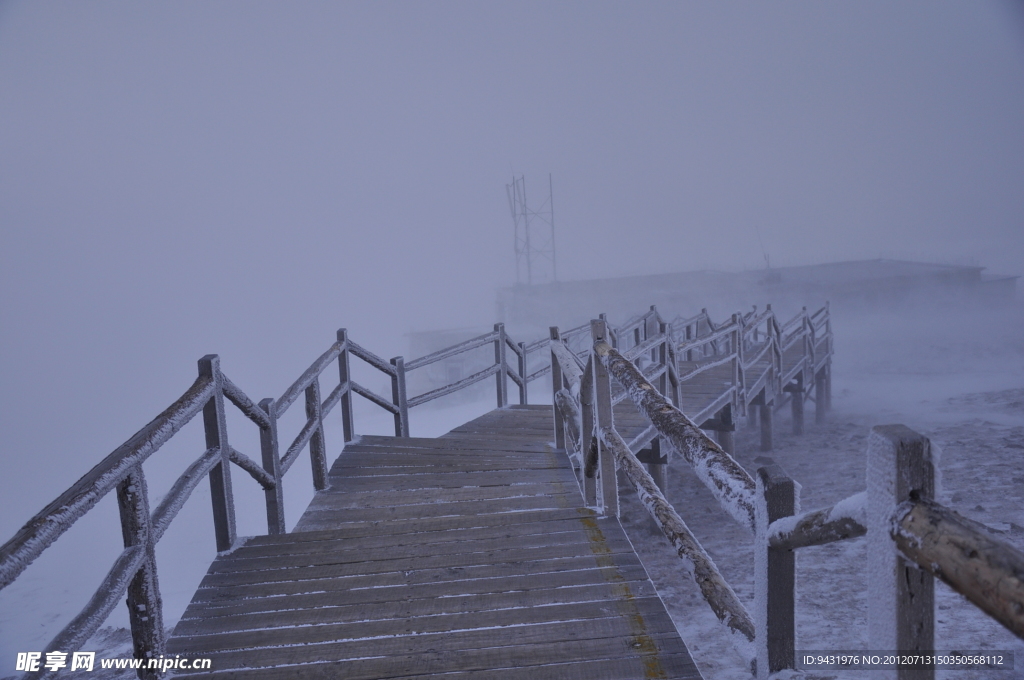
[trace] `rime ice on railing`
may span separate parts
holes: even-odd
[[[165,651],[154,547],[203,477],[210,479],[214,528],[218,550],[230,550],[236,542],[231,467],[236,465],[259,483],[265,494],[268,534],[285,532],[283,478],[304,451],[309,450],[315,489],[328,486],[324,420],[339,406],[345,443],[356,437],[352,395],[358,395],[393,414],[396,436],[410,436],[409,410],[494,376],[497,407],[509,404],[508,380],[517,387],[519,404],[527,404],[530,383],[551,372],[555,389],[556,440],[575,457],[587,504],[617,507],[614,456],[599,454],[607,447],[623,449],[619,442],[610,443],[611,403],[631,397],[628,388],[613,393],[606,366],[592,359],[593,328],[590,323],[552,335],[558,341],[515,342],[498,323],[492,332],[409,362],[398,356],[386,361],[353,341],[344,328],[338,331],[336,341],[277,399],[254,400],[224,374],[216,354],[202,358],[198,379],[178,400],[41,511],[0,548],[0,588],[10,584],[40,554],[109,492],[116,489],[126,546],[86,607],[56,637],[49,648],[75,652],[95,631],[127,593],[136,657],[159,655]],[[736,394],[744,394],[746,374],[770,357],[778,381],[788,379],[781,357],[802,338],[810,374],[815,376],[819,413],[828,405],[828,370],[831,354],[831,328],[827,309],[778,327],[770,313],[737,315],[728,324],[713,324],[705,309],[699,316],[667,324],[653,308],[620,327],[604,326],[610,345],[621,348],[626,362],[678,406],[681,382],[727,362],[734,366]],[[202,412],[207,450],[187,467],[152,511],[141,464],[198,414]],[[406,394],[406,374],[451,356],[489,345],[494,347],[494,363],[483,371],[423,394]],[[224,404],[229,401],[260,430],[260,462],[230,445]],[[355,358],[386,375],[392,386],[391,399],[381,396],[352,379],[351,362]],[[306,419],[282,452],[280,419],[302,395]],[[321,376],[337,361],[339,382],[325,398],[321,392]],[[700,425],[731,432],[731,411],[725,410]],[[653,425],[625,446],[657,445],[657,431]],[[641,480],[648,493],[663,483],[664,465],[652,465],[653,485]],[[678,548],[693,559],[695,573],[708,573],[696,551]],[[735,612],[730,625],[746,634],[744,618]],[[531,357],[552,360],[529,373]],[[141,678],[156,678],[152,671],[143,669]]]

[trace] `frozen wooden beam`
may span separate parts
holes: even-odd
[[[901,504],[892,522],[891,535],[900,554],[944,581],[1017,636],[1024,639],[1024,554],[1011,546],[992,537],[986,527],[932,501],[923,500]]]

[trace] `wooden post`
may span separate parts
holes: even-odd
[[[832,384],[831,365],[832,343],[830,305],[829,301],[826,301],[825,306],[826,310],[825,315],[825,323],[824,327],[826,339],[825,344],[825,351],[828,356],[825,367],[826,374],[825,379],[825,406],[826,412],[831,411],[832,405]]]
[[[352,395],[351,390],[347,390],[340,396],[340,407],[342,419],[344,444],[354,439],[354,427]],[[349,359],[349,352],[347,346],[347,329],[338,329],[337,334],[337,341],[342,344],[342,350],[338,357],[339,375],[340,384],[343,384],[351,379]]]
[[[832,382],[831,361],[831,357],[827,359],[825,367],[825,407],[826,413],[832,410]]]
[[[507,368],[506,363],[506,349],[505,344],[506,340],[504,324],[499,323],[494,325],[494,331],[498,332],[498,336],[494,342],[494,360],[498,367],[498,371],[496,375],[497,408],[502,408],[508,404],[506,375]]]
[[[760,427],[760,450],[764,452],[773,450],[773,403],[767,399],[767,386],[760,399],[759,411]]]
[[[607,314],[602,312],[599,316],[599,320],[605,323],[606,335],[607,339],[605,340],[614,348],[618,349],[618,338],[616,334],[609,332],[610,326],[607,321]]]
[[[309,442],[312,476],[315,490],[319,491],[327,488],[327,478],[326,449],[323,428],[319,382],[318,375],[305,390],[305,409],[307,421],[311,420],[316,423],[315,428]]]
[[[394,415],[396,437],[409,437],[409,411],[407,402],[406,381],[404,360],[402,356],[391,358],[390,363],[395,369],[395,374],[392,378],[392,392],[393,402],[398,409],[398,413]]]
[[[801,329],[802,336],[803,354],[802,360],[803,366],[801,373],[801,383],[805,390],[809,391],[813,388],[815,389],[814,398],[816,411],[815,414],[815,421],[820,424],[821,421],[818,415],[817,404],[818,393],[816,389],[818,384],[814,380],[814,365],[813,332],[806,306],[801,309],[802,316]]]
[[[717,415],[718,419],[724,427],[715,434],[719,444],[725,452],[735,456],[735,441],[734,424],[732,414],[732,404],[727,404],[721,409]]]
[[[566,450],[564,416],[559,409],[554,395],[563,387],[563,380],[561,367],[553,350],[550,357],[551,365],[552,399],[554,422],[554,431],[556,448]],[[561,341],[558,326],[551,326],[549,330],[549,338],[553,341]],[[586,439],[589,435],[581,434],[581,439]],[[581,447],[586,446],[581,443]]]
[[[645,322],[645,340],[650,338],[659,333],[659,327],[663,325],[658,322],[656,305],[651,305],[648,317]],[[659,357],[658,348],[651,349],[650,355],[652,362],[659,362]]]
[[[741,349],[742,345],[742,332],[740,325],[742,320],[739,314],[733,313],[732,320],[735,325],[734,330],[730,333],[731,339],[731,348],[733,356],[732,363],[732,382],[738,393],[743,393],[742,384],[742,353]]]
[[[268,531],[271,535],[287,533],[284,514],[283,487],[283,481],[280,466],[280,459],[277,426],[276,401],[268,397],[259,402],[260,408],[267,414],[270,425],[266,428],[261,428],[260,437],[263,469],[276,481],[275,489],[265,490]]]
[[[676,394],[669,394],[669,388],[671,384],[669,371],[668,368],[670,355],[669,350],[669,341],[666,322],[658,324],[657,333],[664,336],[664,341],[652,350],[652,359],[660,366],[666,369],[659,378],[656,386],[661,393],[668,398],[675,404],[677,403]]]
[[[688,324],[685,329],[685,339],[688,341],[694,339],[695,335],[692,326]],[[685,361],[693,361],[693,350],[689,348],[686,352]],[[697,323],[699,327],[699,320]]]
[[[581,419],[581,452],[585,461],[591,446],[598,446],[595,436],[595,423],[596,415],[594,391],[594,366],[597,361],[592,352],[581,382],[580,393]],[[583,484],[584,502],[587,507],[596,508],[599,503],[596,478],[583,476]]]
[[[221,460],[211,470],[209,474],[217,551],[228,551],[235,542],[236,534],[235,513],[230,474],[230,447],[228,441],[223,396],[221,386],[219,356],[215,355],[208,355],[199,360],[199,376],[210,377],[215,381],[217,388],[214,394],[204,407],[203,416],[206,444],[207,448],[219,447]]]
[[[647,470],[656,484],[663,494],[667,494],[667,457],[663,456],[660,444],[660,438],[656,437],[651,441],[650,448],[652,462],[647,464]]]
[[[787,391],[791,392],[791,411],[793,435],[802,435],[804,432],[804,398],[803,377],[801,373],[796,375],[796,385],[787,386]]]
[[[598,436],[598,453],[599,457],[598,472],[600,479],[599,485],[603,514],[618,517],[619,509],[617,486],[616,466],[613,454]],[[592,356],[593,367],[596,415],[596,428],[599,430],[606,427],[614,428],[611,398],[611,379],[606,367],[597,358]],[[608,341],[608,330],[606,321],[600,319],[591,321],[591,327],[593,343]]]
[[[519,401],[520,405],[525,405],[528,403],[527,394],[527,369],[526,342],[519,342],[517,345],[520,351],[517,356],[518,362],[518,368],[521,384],[519,387]]]
[[[934,577],[898,555],[891,536],[893,516],[897,505],[907,500],[934,499],[934,470],[929,439],[902,425],[885,425],[872,428],[868,443],[867,478],[867,501],[868,579],[873,588],[883,589],[869,597],[868,628],[870,649],[906,653],[930,653],[934,648]],[[934,676],[934,668],[901,666],[897,669],[881,671],[887,679],[912,680],[931,680]]]
[[[818,425],[824,422],[827,409],[826,382],[826,378],[824,368],[815,374],[815,421]]]
[[[773,548],[768,545],[768,526],[775,520],[796,514],[799,503],[797,486],[778,465],[772,464],[758,469],[756,474],[757,494],[755,544],[755,596],[756,602],[755,621],[756,631],[755,638],[758,678],[767,678],[768,674],[795,667],[795,550]]]
[[[147,557],[127,588],[127,603],[133,643],[134,659],[156,658],[165,652],[165,637],[162,616],[162,599],[159,591],[147,487],[141,464],[139,465],[117,487],[117,496],[124,546],[144,545]],[[140,680],[156,680],[160,674],[154,670],[141,669],[137,673]]]

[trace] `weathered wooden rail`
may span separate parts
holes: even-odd
[[[578,327],[531,343],[514,342],[499,323],[492,332],[406,363],[401,356],[386,361],[354,342],[342,328],[335,341],[279,398],[254,401],[225,375],[215,354],[199,360],[199,377],[179,399],[43,509],[0,548],[0,589],[12,583],[36,558],[111,491],[116,492],[125,546],[88,604],[46,647],[69,652],[79,650],[126,594],[136,658],[152,658],[165,653],[166,645],[154,547],[197,485],[207,476],[210,482],[217,551],[229,551],[237,542],[231,472],[232,463],[246,472],[264,489],[268,536],[285,534],[283,478],[305,450],[309,450],[314,488],[321,492],[329,486],[323,421],[336,407],[340,410],[345,443],[355,438],[352,394],[358,395],[393,414],[396,437],[409,437],[409,410],[494,376],[498,408],[508,405],[508,380],[518,388],[518,404],[526,405],[529,384],[551,371],[555,390],[556,439],[563,448],[567,428],[574,443],[570,450],[581,469],[586,502],[608,508],[614,504],[614,459],[598,451],[610,450],[629,466],[622,452],[658,442],[656,424],[645,428],[624,445],[610,426],[610,408],[632,396],[627,389],[612,395],[599,361],[582,370],[579,353],[588,353],[594,331],[591,324]],[[716,326],[706,315],[667,324],[653,309],[616,330],[602,321],[612,345],[633,343],[626,353],[677,404],[688,395],[687,384],[723,365],[731,368],[731,378],[700,412],[701,426],[728,434],[732,427],[730,408],[743,412],[755,402],[762,406],[762,428],[767,424],[784,378],[800,386],[805,376],[814,374],[819,413],[827,404],[831,342],[827,308],[809,317],[805,312],[780,329],[769,309],[761,314],[734,315],[730,322]],[[180,475],[164,498],[152,510],[142,464],[198,414],[202,414],[207,450]],[[407,396],[406,373],[487,345],[493,346],[495,363],[473,375],[419,395]],[[232,402],[260,431],[260,463],[229,444],[224,401]],[[390,401],[354,381],[350,366],[353,356],[389,377],[393,389]],[[287,447],[280,446],[279,419],[303,396],[306,419]],[[684,530],[673,539],[682,554],[693,555],[694,572],[716,574],[709,560],[693,549]],[[663,514],[668,511],[663,497],[651,493],[649,479],[639,479],[639,489]],[[324,399],[321,389],[321,375],[336,364],[339,381]],[[552,362],[528,373],[529,357],[551,350]],[[581,444],[584,433],[599,431],[601,439],[584,453]],[[720,598],[729,611],[740,611],[725,588]],[[595,464],[602,468],[605,483],[598,488],[592,482]],[[805,391],[791,390],[791,399],[802,407]],[[603,396],[596,411],[589,395],[595,388]],[[734,626],[749,636],[751,628],[738,617]],[[157,673],[143,668],[138,676],[155,679]],[[655,451],[651,469],[664,470]],[[698,390],[694,398],[707,403],[709,396]],[[720,592],[721,580],[712,578],[711,588]],[[794,361],[784,361],[790,349]]]
[[[610,515],[619,515],[618,474],[623,474],[636,490],[645,507],[676,549],[685,570],[694,581],[723,625],[755,642],[758,677],[795,667],[795,549],[868,535],[870,581],[886,585],[892,596],[871,599],[869,615],[871,649],[934,652],[934,613],[933,576],[939,577],[1018,636],[1024,638],[1024,553],[992,537],[986,528],[933,501],[935,472],[927,439],[901,425],[874,427],[869,441],[867,490],[830,507],[797,515],[799,487],[777,464],[759,468],[754,479],[677,407],[679,393],[666,389],[668,365],[638,366],[637,358],[650,349],[671,354],[673,343],[666,327],[623,353],[613,347],[614,336],[602,318],[591,323],[593,350],[585,361],[567,349],[552,329],[556,423],[582,474],[581,484],[589,504]],[[754,534],[756,602],[751,616],[642,464],[658,468],[669,461],[651,453],[662,450],[661,440],[685,459],[731,517]],[[775,374],[800,384],[803,370],[814,374],[817,403],[828,402],[827,357],[811,357],[806,364],[785,369],[780,356],[799,343],[785,330],[799,326],[795,321],[779,327],[772,322],[752,359],[743,358],[752,343],[745,342],[744,319],[737,314],[729,325],[717,328],[703,316],[683,321],[686,328],[707,324],[702,344],[687,338],[677,347],[691,362],[695,351],[715,365],[731,363],[736,384],[743,385],[743,376],[767,355]],[[616,430],[613,393],[617,384],[651,425],[629,443]],[[802,316],[805,352],[815,347],[813,331],[828,323],[825,315]],[[934,678],[934,669],[906,667],[891,671],[894,677]],[[764,391],[752,399],[742,395],[739,404],[759,402],[762,426],[772,412]],[[752,390],[766,390],[772,375],[753,373]],[[749,318],[751,327],[771,317],[767,313]],[[793,389],[791,400],[801,399],[800,390]]]

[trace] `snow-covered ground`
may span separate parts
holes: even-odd
[[[842,318],[838,319],[833,411],[824,424],[815,424],[810,403],[804,436],[792,436],[787,408],[776,414],[774,451],[761,454],[757,429],[738,427],[736,459],[752,474],[769,456],[802,485],[801,500],[804,511],[827,506],[865,489],[866,441],[872,425],[901,422],[929,437],[940,455],[940,502],[1000,532],[1002,538],[1024,551],[1024,337],[1021,310],[1017,307],[1002,313],[966,313],[938,318],[928,315],[849,319],[851,332],[844,338]],[[797,648],[809,650],[867,650],[867,542],[862,538],[797,551]],[[717,680],[747,680],[749,648],[729,635],[679,568],[677,557],[644,513],[631,489],[621,489],[624,524],[705,677]],[[731,520],[681,459],[671,465],[668,496],[739,595],[750,607],[754,597],[751,534]],[[1024,643],[942,583],[937,583],[936,648],[940,650],[1014,650],[1015,671],[938,671],[938,677],[962,680],[981,678],[1024,678]],[[807,677],[862,677],[865,671],[807,673]]]

